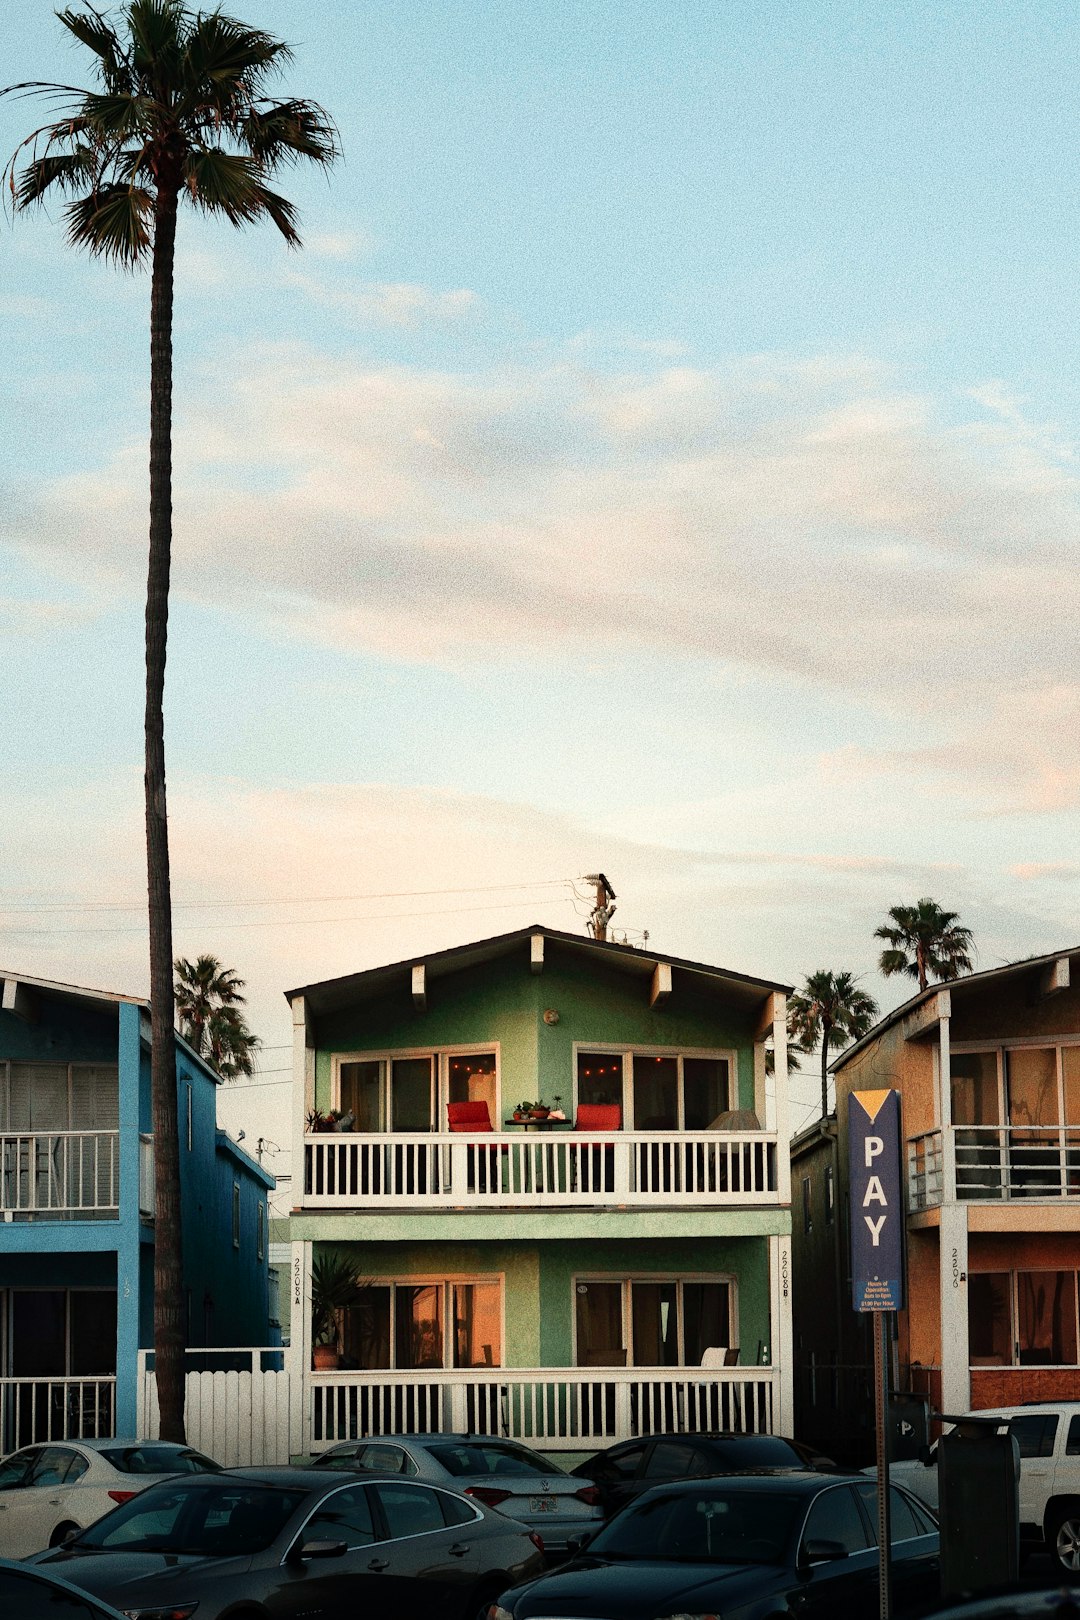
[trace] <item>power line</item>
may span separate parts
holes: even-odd
[[[286,918],[270,920],[224,923],[213,922],[213,932],[273,928],[280,929],[301,926],[321,926],[375,922],[506,909],[520,910],[526,901],[521,899],[513,902],[502,902],[491,905],[453,907],[359,916],[303,918]],[[39,929],[9,927],[7,931],[15,938],[98,935],[103,934],[146,934],[145,926],[103,926],[86,928],[49,928]],[[568,895],[530,902],[540,908],[570,904]]]
[[[298,905],[354,902],[388,898],[428,897],[570,886],[572,880],[563,878],[555,880],[538,880],[514,883],[403,891],[385,891],[346,895],[313,895],[244,900],[173,901],[171,909],[216,910],[242,909],[278,905]],[[0,904],[0,915],[36,915],[42,912],[57,912],[62,914],[103,911],[142,911],[147,905],[145,897],[135,902],[80,902],[64,903],[52,901],[36,905],[8,906]]]

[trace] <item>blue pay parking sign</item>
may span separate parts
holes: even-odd
[[[903,1308],[903,1222],[900,1126],[900,1093],[894,1090],[850,1092],[848,1122],[853,1307],[858,1311],[888,1311]]]

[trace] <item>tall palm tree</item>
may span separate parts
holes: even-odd
[[[177,1020],[181,1034],[188,1044],[226,1079],[253,1072],[255,1054],[259,1045],[258,1038],[250,1031],[240,1010],[245,1004],[244,981],[235,970],[226,967],[213,955],[205,954],[193,961],[176,958],[174,993]]]
[[[788,1034],[800,1050],[809,1051],[820,1042],[822,1119],[828,1115],[828,1067],[830,1048],[840,1047],[860,1038],[872,1027],[878,1012],[877,1004],[869,994],[859,988],[853,973],[819,970],[807,976],[801,989],[793,993],[788,1002]]]
[[[973,935],[970,929],[958,923],[958,913],[945,910],[932,898],[922,898],[913,905],[899,905],[890,908],[888,914],[890,921],[875,930],[874,937],[887,941],[889,948],[880,953],[879,968],[884,976],[904,974],[916,980],[920,991],[926,990],[930,975],[939,981],[950,981],[972,970]]]
[[[179,1155],[173,1026],[172,939],[163,714],[172,523],[172,341],[175,238],[180,199],[238,226],[270,219],[291,246],[298,243],[294,207],[267,184],[281,167],[306,159],[326,167],[339,151],[333,125],[319,106],[306,100],[272,98],[265,92],[270,79],[292,57],[287,45],[218,11],[193,13],[179,0],[131,0],[110,16],[89,7],[57,12],[62,26],[91,53],[96,89],[32,82],[5,90],[50,100],[54,118],[22,141],[6,168],[15,211],[27,210],[55,194],[66,199],[64,212],[70,244],[128,269],[151,262],[150,363],[149,563],[145,621],[145,793],[152,1028],[152,1106],[156,1179],[154,1344],[162,1439],[184,1440],[184,1321],[179,1212]]]

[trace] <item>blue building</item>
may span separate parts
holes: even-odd
[[[136,998],[8,974],[0,982],[0,1453],[44,1438],[136,1433],[137,1351],[152,1345],[154,1228],[149,1009]],[[190,1347],[271,1345],[267,1197],[274,1180],[216,1125],[216,1089],[221,1079],[177,1036],[176,1045],[181,1167],[184,1285]]]

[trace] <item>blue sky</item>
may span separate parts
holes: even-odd
[[[1074,941],[1080,787],[1077,578],[1080,327],[1077,317],[1079,15],[1070,4],[486,4],[251,3],[241,14],[296,44],[285,87],[322,100],[339,123],[346,160],[332,177],[293,175],[282,187],[301,204],[306,250],[185,218],[178,257],[175,571],[167,714],[179,949],[226,955],[250,978],[254,1021],[271,1046],[285,1039],[283,986],[534,920],[580,926],[570,890],[543,886],[603,866],[620,890],[620,921],[671,951],[791,980],[820,965],[854,968],[886,1006],[901,993],[875,976],[872,931],[888,905],[932,893],[974,926],[983,965]],[[2,962],[13,968],[141,990],[145,956],[139,912],[90,910],[140,900],[141,599],[145,544],[146,282],[76,258],[53,217],[0,228],[0,335],[8,361],[0,407],[0,677],[5,691]],[[80,61],[41,0],[10,0],[0,26],[7,77],[80,80]],[[33,103],[0,102],[3,152],[32,127]]]

